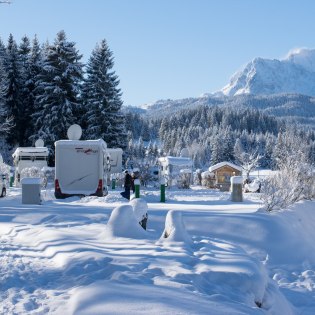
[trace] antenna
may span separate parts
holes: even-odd
[[[187,148],[183,148],[180,153],[180,157],[189,157],[189,152]]]
[[[37,141],[36,139],[35,146],[36,147],[44,147],[44,142],[40,137]]]
[[[79,140],[81,137],[82,133],[82,129],[78,124],[74,124],[72,125],[68,128],[67,135],[69,140]]]

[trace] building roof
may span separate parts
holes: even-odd
[[[241,167],[229,162],[223,161],[225,162],[221,162],[209,167],[209,171],[212,172],[216,170],[225,166],[228,166],[241,172],[242,172],[242,168]]]

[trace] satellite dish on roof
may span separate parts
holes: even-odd
[[[37,141],[36,139],[35,146],[36,147],[44,147],[44,142],[40,137]]]
[[[187,148],[183,148],[180,153],[180,157],[189,157],[189,152]]]
[[[69,140],[79,140],[81,137],[82,133],[82,129],[78,124],[74,124],[70,126],[67,131],[67,135]]]

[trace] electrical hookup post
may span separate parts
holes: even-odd
[[[116,178],[113,173],[112,175],[111,173],[110,178],[111,182],[111,186],[112,190],[115,190],[116,188]]]
[[[160,202],[165,202],[165,178],[163,178],[165,177],[161,178],[160,183]]]
[[[139,179],[135,179],[134,181],[135,189],[135,198],[140,198],[140,181]]]
[[[230,178],[231,184],[231,201],[234,202],[243,202],[243,180],[242,176],[234,176]]]

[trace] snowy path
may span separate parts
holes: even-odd
[[[315,281],[314,255],[309,255],[308,261],[302,257],[304,263],[302,267],[299,259],[291,259],[291,265],[285,266],[280,256],[287,259],[291,258],[285,249],[277,255],[277,245],[267,244],[274,235],[268,233],[285,227],[267,219],[272,215],[256,212],[259,207],[259,201],[253,196],[242,204],[231,203],[226,194],[204,190],[168,192],[168,201],[165,205],[158,202],[158,193],[150,191],[142,193],[149,205],[149,220],[147,237],[143,239],[107,239],[104,231],[113,208],[126,203],[119,195],[119,191],[111,192],[106,198],[72,198],[62,201],[55,200],[50,191],[45,192],[43,206],[29,206],[21,205],[20,191],[13,188],[7,198],[0,200],[0,270],[0,314],[125,314],[127,310],[131,314],[159,314],[294,314],[293,309],[277,288],[276,283],[280,285],[285,296],[298,308],[295,313],[313,314],[315,309],[314,301]],[[163,230],[166,214],[169,209],[181,211],[188,232],[193,240],[192,244],[158,242]],[[306,256],[311,247],[304,247],[299,250],[298,254]],[[286,229],[282,238],[292,237]],[[257,307],[257,303],[262,303],[262,308]]]

